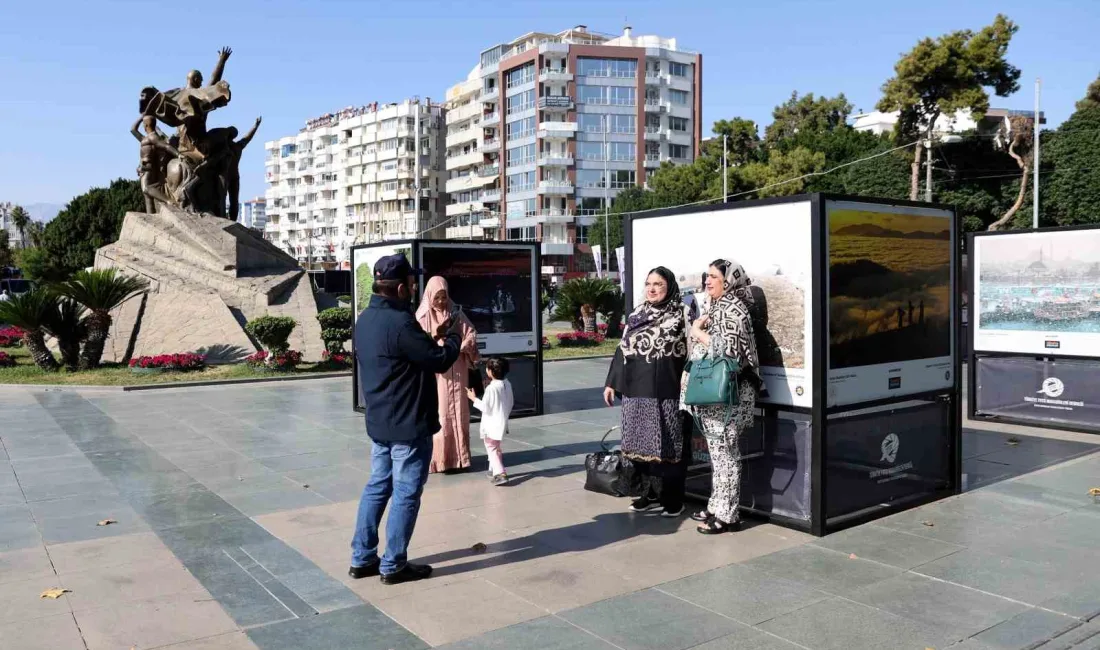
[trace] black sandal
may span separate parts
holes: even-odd
[[[693,520],[699,522],[706,522],[710,520],[714,515],[705,509],[694,513],[689,517]]]
[[[715,535],[730,532],[736,532],[741,530],[741,525],[740,521],[729,523],[722,522],[716,518],[714,516],[696,529],[698,533],[706,535]]]

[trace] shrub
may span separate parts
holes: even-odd
[[[202,370],[205,366],[205,356],[192,353],[176,353],[151,356],[144,356],[132,359],[129,363],[130,368],[163,368],[182,371]]]
[[[350,366],[352,362],[352,357],[351,353],[342,351],[330,353],[327,349],[322,354],[323,361],[331,366],[341,368],[345,368]]]
[[[245,359],[245,364],[252,368],[259,368],[263,367],[275,370],[291,370],[301,363],[302,357],[300,352],[292,350],[274,354],[265,350],[254,353]]]
[[[352,295],[341,295],[337,296],[337,302],[342,303],[350,304],[352,301]]]
[[[266,350],[276,355],[283,354],[289,350],[288,339],[297,324],[292,317],[279,317],[267,315],[253,320],[247,323],[245,329],[248,334],[261,343]]]
[[[8,348],[21,346],[24,333],[22,329],[12,326],[4,326],[0,328],[0,348]]]
[[[6,352],[0,351],[0,368],[14,367],[16,364],[16,359]]]
[[[349,307],[337,307],[324,310],[318,313],[317,317],[322,329],[321,336],[327,352],[334,354],[345,353],[344,343],[352,338],[353,313]]]
[[[574,332],[562,333],[556,335],[558,340],[559,347],[594,347],[604,342],[607,338],[603,335],[598,333]]]

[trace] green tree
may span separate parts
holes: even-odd
[[[137,277],[123,275],[116,268],[109,269],[81,270],[74,273],[71,279],[55,288],[60,295],[67,297],[88,309],[89,313],[84,319],[87,331],[80,359],[81,369],[97,368],[100,363],[105,342],[108,336],[112,322],[110,312],[136,293],[146,290],[149,282]]]
[[[773,123],[765,129],[765,144],[770,148],[782,148],[786,142],[799,147],[795,139],[799,134],[828,132],[844,127],[853,107],[842,93],[832,98],[822,96],[815,98],[814,94],[810,93],[800,97],[796,90],[787,101],[773,109]]]
[[[31,247],[17,251],[15,255],[16,264],[29,279],[41,282],[59,282],[68,278],[68,272],[53,265],[53,261],[43,247]]]
[[[101,247],[117,241],[125,212],[144,210],[144,201],[138,181],[119,179],[106,188],[95,188],[84,194],[73,198],[63,210],[45,227],[41,240],[41,246],[47,253],[49,266],[65,273],[70,273],[92,266],[96,250]]]
[[[1017,90],[1020,70],[1006,61],[1005,57],[1010,40],[1019,28],[1004,15],[998,15],[992,24],[975,33],[970,30],[959,30],[934,39],[924,38],[895,64],[895,75],[882,86],[882,97],[877,105],[878,110],[899,113],[895,134],[901,144],[920,139],[931,139],[936,121],[942,115],[955,115],[958,111],[969,110],[975,119],[980,119],[989,108],[989,97],[985,89],[992,88],[997,96],[1007,96]],[[910,200],[917,200],[921,165],[924,147],[916,146],[910,176]]]
[[[289,349],[289,337],[297,325],[295,318],[266,315],[248,322],[245,328],[246,332],[269,352],[274,355],[280,355],[286,353]]]
[[[557,321],[570,322],[575,330],[593,333],[597,332],[596,321],[596,313],[599,308],[608,304],[609,297],[614,295],[617,290],[614,284],[608,279],[579,278],[564,282],[559,290],[553,319]]]
[[[45,329],[56,316],[58,308],[58,298],[50,292],[40,288],[13,296],[7,301],[0,301],[0,321],[21,328],[24,332],[23,340],[29,353],[37,366],[44,371],[56,371],[59,367],[56,359],[45,344]]]
[[[1076,110],[1081,111],[1090,108],[1095,108],[1100,107],[1100,76],[1088,86],[1085,97],[1076,103]]]
[[[1042,148],[1045,152],[1044,157],[1052,171],[1044,177],[1041,192],[1043,221],[1050,225],[1065,226],[1100,222],[1100,214],[1097,209],[1100,204],[1100,165],[1097,160],[1100,149],[1100,105],[1094,106],[1086,102],[1085,108],[1078,110],[1056,130],[1048,143],[1044,140]]]
[[[761,160],[764,154],[757,126],[754,121],[743,118],[736,117],[729,120],[719,120],[715,122],[712,129],[714,137],[704,145],[702,155],[713,160],[720,166],[723,153],[723,136],[726,136],[726,148],[727,162],[729,166],[738,166]]]
[[[800,147],[785,153],[779,150],[771,150],[767,163],[754,163],[738,168],[738,174],[745,180],[747,185],[758,190],[753,194],[757,197],[789,196],[803,192],[809,179],[800,179],[801,176],[822,171],[825,165],[825,154]]]
[[[352,338],[353,314],[350,307],[335,307],[321,311],[316,317],[322,329],[321,336],[329,355],[345,353],[344,343]]]
[[[1016,162],[1020,170],[1020,178],[1018,184],[1017,198],[1001,217],[988,226],[988,230],[995,231],[1001,228],[1015,216],[1024,202],[1033,160],[1034,126],[1034,119],[1021,116],[1014,116],[1010,120],[1008,129],[1003,129],[1002,137],[1009,142],[1007,152]]]
[[[22,206],[17,205],[12,209],[11,216],[13,225],[19,230],[20,238],[21,248],[26,248],[28,244],[28,229],[32,221],[31,217]]]
[[[9,244],[9,237],[7,231],[3,229],[0,229],[0,267],[12,266],[14,262],[14,257]]]
[[[80,344],[86,338],[87,332],[86,323],[84,319],[85,311],[84,307],[75,301],[68,298],[59,298],[54,312],[44,325],[44,330],[56,339],[61,356],[61,364],[70,370],[77,370],[80,362]]]

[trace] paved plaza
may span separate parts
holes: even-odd
[[[7,650],[113,650],[171,648],[178,650],[451,649],[662,650],[917,649],[1100,648],[1100,504],[1087,492],[1100,484],[1100,437],[1016,428],[968,428],[963,438],[967,493],[821,539],[760,522],[737,534],[709,538],[694,533],[694,522],[633,515],[626,502],[583,491],[583,458],[618,419],[618,410],[601,407],[599,395],[606,359],[546,364],[546,416],[515,421],[504,451],[513,483],[493,489],[483,476],[487,464],[474,432],[475,472],[430,478],[410,557],[433,564],[437,572],[427,581],[390,587],[346,576],[357,499],[368,477],[369,444],[361,417],[351,410],[350,379],[339,379],[133,392],[0,388],[0,648]],[[53,586],[70,590],[56,600],[39,597]]]

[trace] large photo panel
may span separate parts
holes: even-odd
[[[479,352],[489,355],[528,352],[536,352],[540,343],[536,335],[539,315],[539,293],[535,249],[528,245],[511,246],[446,243],[423,243],[420,248],[420,264],[424,271],[424,285],[435,275],[446,278],[452,300],[470,320],[478,334]]]
[[[1075,229],[1063,231],[1032,232],[974,237],[971,254],[975,279],[972,304],[976,306],[973,322],[975,351],[1100,358],[1100,229]]]
[[[351,261],[353,273],[353,288],[352,295],[355,314],[361,313],[368,305],[373,294],[373,269],[376,262],[383,257],[403,252],[409,260],[411,264],[415,265],[409,244],[388,245],[383,244],[375,246],[370,246],[351,249]]]
[[[674,273],[684,294],[695,293],[701,299],[703,291],[702,279],[712,261],[723,258],[741,263],[751,279],[754,303],[751,309],[754,331],[766,393],[758,401],[769,404],[806,407],[812,407],[812,328],[812,246],[811,242],[812,212],[810,201],[803,201],[637,218],[631,221],[631,305],[637,305],[642,299],[646,274],[654,267],[665,266]]]
[[[953,278],[954,215],[950,210],[858,202],[827,201],[826,222],[828,241],[828,406],[845,405],[942,389],[953,386],[954,305]]]

